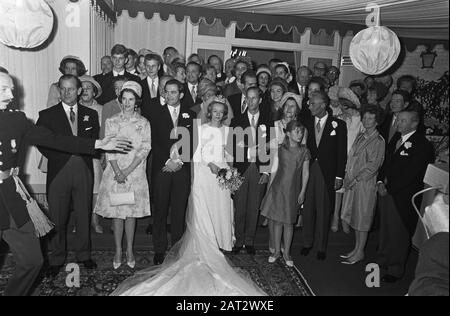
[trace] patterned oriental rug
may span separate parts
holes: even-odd
[[[43,278],[40,279],[32,295],[37,296],[106,296],[115,290],[117,286],[136,271],[146,268],[152,264],[153,253],[146,251],[135,251],[136,267],[133,271],[125,263],[117,270],[113,269],[112,265],[113,251],[94,251],[92,255],[93,259],[97,262],[98,266],[96,270],[89,271],[81,268],[80,273],[80,287],[68,287],[66,284],[67,278],[70,282],[69,272],[62,271],[55,279]],[[267,262],[269,255],[269,251],[257,251],[256,256],[250,256],[245,254],[235,255],[227,255],[234,265],[248,272],[254,281],[270,296],[314,296],[305,279],[297,268],[290,268],[285,265],[284,261],[280,260],[273,264]],[[0,259],[0,266],[2,266],[0,273],[0,295],[2,295],[6,286],[7,281],[11,275],[14,268],[14,264],[11,254]],[[71,253],[67,262],[71,262],[74,258]]]

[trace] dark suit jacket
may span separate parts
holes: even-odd
[[[102,105],[103,105],[117,98],[117,96],[115,92],[113,81],[114,81],[114,77],[113,72],[111,72],[103,76],[99,83],[100,83],[101,86],[103,91],[102,95],[98,98],[97,97],[97,102]],[[134,81],[140,83],[141,81],[140,77],[136,76],[125,71],[125,72],[124,76],[128,78],[129,81]]]
[[[329,115],[325,124],[321,140],[319,147],[317,147],[315,136],[315,117],[311,117],[304,122],[308,132],[307,146],[311,154],[311,161],[310,166],[317,159],[325,180],[330,190],[334,190],[334,186],[336,177],[344,178],[347,159],[347,131],[346,124],[344,121],[334,118]],[[334,199],[334,195],[329,197]],[[336,134],[333,136],[330,134]]]
[[[187,84],[184,85],[184,91],[183,89],[184,96],[182,100],[182,104],[190,109],[191,108],[198,104],[202,103],[202,99],[199,96],[197,90],[197,94],[196,101],[193,100],[191,92],[190,92]],[[198,85],[197,88],[198,90]]]
[[[141,109],[142,109],[147,106],[151,103],[159,102],[160,94],[159,89],[157,89],[157,96],[158,97],[154,98],[151,97],[150,88],[148,84],[147,78],[141,80],[140,83],[142,87],[142,100]],[[152,99],[157,99],[155,100]]]
[[[0,160],[2,164],[0,171],[5,171],[17,167],[22,156],[25,156],[28,150],[28,145],[37,145],[44,146],[48,148],[56,148],[73,153],[77,153],[94,154],[94,140],[63,136],[59,136],[49,130],[42,127],[35,126],[32,122],[28,120],[23,112],[15,111],[0,112],[0,150],[2,153]],[[16,185],[12,177],[0,183],[0,231],[10,228],[10,215],[14,220],[15,224],[20,228],[30,220],[26,206],[24,201],[16,191]]]
[[[242,93],[238,93],[240,94],[235,94],[228,97],[228,100],[235,116],[242,115],[241,111],[241,107],[242,103],[241,104],[242,97]]]
[[[152,141],[152,153],[153,157],[152,168],[152,175],[157,175],[165,165],[170,158],[170,151],[172,147],[177,141],[181,139],[180,135],[178,139],[171,139],[170,136],[174,127],[170,112],[169,112],[167,104],[166,106],[161,106],[156,109],[153,114],[153,120],[151,121]],[[190,143],[190,152],[189,156],[192,157],[195,149],[192,148],[193,136],[193,120],[197,116],[191,110],[182,104],[180,110],[178,122],[178,127],[185,127],[190,133],[189,141]],[[190,161],[183,161],[184,163],[183,168],[190,168]],[[180,156],[182,153],[182,148],[180,148]]]
[[[62,102],[57,105],[42,111],[39,114],[39,118],[36,124],[45,127],[56,134],[68,136],[73,136],[69,121],[63,107]],[[98,139],[100,129],[99,124],[98,115],[96,111],[82,105],[78,105],[77,121],[78,123],[78,137],[93,139]],[[61,151],[53,150],[43,147],[38,147],[39,151],[48,159],[47,188],[47,193],[50,184],[57,174],[65,165],[72,155]],[[93,172],[92,156],[85,155],[81,155],[83,158],[88,168]]]
[[[240,110],[238,113],[231,121],[230,127],[234,129],[234,132],[230,133],[229,137],[228,146],[232,146],[232,150],[229,149],[228,152],[233,152],[234,160],[234,167],[238,169],[239,173],[243,175],[250,165],[250,162],[247,155],[249,147],[251,147],[249,135],[239,135],[239,127],[245,130],[250,127],[250,122],[248,116],[248,109],[244,114],[240,114]],[[266,162],[265,159],[260,159],[261,154],[268,153],[267,146],[271,139],[271,128],[273,128],[274,124],[270,117],[267,113],[260,111],[260,116],[257,125],[258,127],[256,140],[257,144],[252,145],[259,145],[257,155],[256,164],[258,168],[262,166],[270,166],[271,156]]]
[[[411,201],[412,196],[424,187],[423,179],[428,165],[434,161],[434,152],[433,147],[423,134],[416,132],[396,151],[396,145],[401,136],[399,133],[394,136],[389,144],[386,151],[386,158],[378,176],[378,180],[387,182],[386,186],[389,194],[393,196],[396,206],[405,225],[411,235],[414,233],[417,223],[418,217],[412,206]]]

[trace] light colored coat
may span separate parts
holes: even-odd
[[[382,136],[376,130],[371,136],[367,137],[362,133],[358,135],[349,153],[348,158],[344,183],[346,185],[356,179],[356,183],[353,187],[345,189],[341,218],[357,231],[363,231],[368,232],[372,224],[377,195],[377,189],[376,185],[378,172],[382,165],[384,160],[385,148],[385,142]]]

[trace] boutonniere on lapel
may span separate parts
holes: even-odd
[[[412,148],[412,143],[408,141],[404,143],[404,145],[405,149],[409,149]]]
[[[333,130],[330,135],[330,136],[334,136],[338,135],[336,133],[336,128],[338,127],[338,123],[336,121],[332,121],[332,124]]]
[[[18,153],[17,152],[17,144],[15,139],[11,139],[11,152],[14,154]]]
[[[182,116],[183,119],[189,119],[190,117],[191,116],[187,113],[183,113]]]
[[[84,121],[85,122],[89,122],[89,116],[88,115],[84,116],[83,122]]]

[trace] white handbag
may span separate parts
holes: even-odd
[[[115,184],[117,185],[113,186],[113,190],[110,194],[110,205],[113,206],[131,205],[135,205],[135,198],[134,191],[131,190],[131,185],[121,185],[117,183]]]

